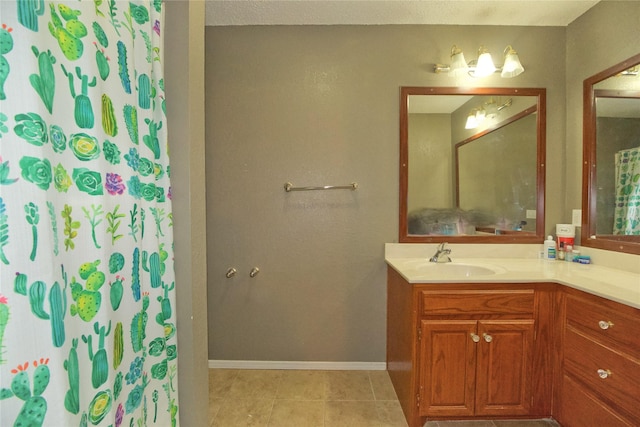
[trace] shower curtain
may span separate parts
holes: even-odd
[[[176,328],[170,174],[168,162],[163,70],[163,17],[161,0],[126,1],[122,0],[1,0],[0,7],[0,426],[176,426],[178,409]]]
[[[615,154],[615,202],[613,234],[620,235],[640,235],[640,147],[620,151]]]

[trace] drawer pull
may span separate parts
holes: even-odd
[[[473,342],[477,343],[480,341],[480,337],[477,334],[471,333],[471,338]]]
[[[611,321],[606,321],[602,320],[598,322],[599,327],[603,330],[607,330],[608,329],[614,325]]]
[[[483,335],[485,341],[488,343],[492,342],[492,336],[485,333]]]
[[[598,376],[602,379],[606,379],[612,374],[610,370],[600,369],[597,370]]]

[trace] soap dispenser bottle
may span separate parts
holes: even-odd
[[[554,240],[553,241],[553,236],[549,235],[545,241],[544,242],[544,259],[551,260],[555,260],[556,258],[556,244]]]

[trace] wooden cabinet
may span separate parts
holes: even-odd
[[[500,418],[531,418],[551,415],[553,359],[550,350],[554,334],[553,321],[554,284],[506,284],[502,283],[464,284],[409,284],[394,270],[389,267],[388,283],[387,362],[390,376],[410,427],[422,426],[429,419]]]
[[[558,386],[555,412],[558,420],[564,427],[615,426],[637,426],[640,419],[640,328],[640,310],[572,289],[565,289],[562,296],[563,318],[561,339],[563,352],[561,374]]]
[[[531,362],[534,327],[534,319],[518,320],[469,321],[461,320],[422,320],[419,336],[420,346],[420,415],[438,417],[455,417],[517,415],[528,415],[530,407],[531,384]]]

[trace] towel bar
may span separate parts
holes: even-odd
[[[339,186],[318,186],[298,187],[294,187],[292,183],[288,182],[284,184],[284,188],[286,192],[297,191],[325,190],[344,189],[356,190],[358,187],[358,183],[354,182],[349,185]]]

